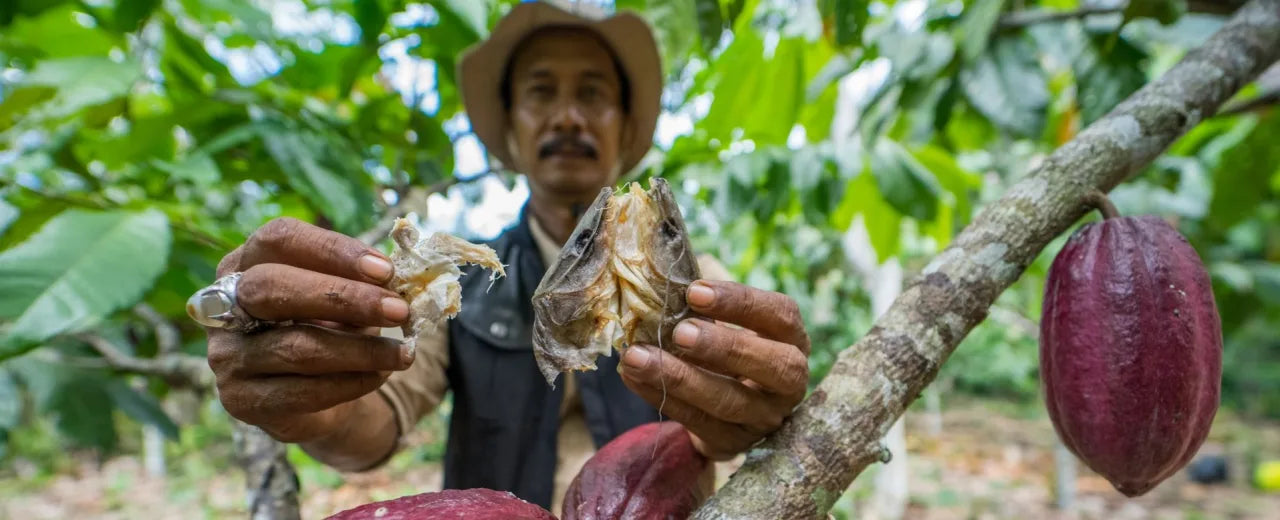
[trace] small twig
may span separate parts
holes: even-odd
[[[404,216],[415,209],[415,200],[425,201],[430,195],[445,192],[455,185],[478,181],[490,175],[497,174],[501,170],[491,169],[464,179],[455,176],[431,185],[420,191],[412,190],[398,200],[396,204],[390,207],[379,222],[373,227],[359,235],[359,240],[366,244],[374,244],[386,237],[394,225],[396,219]]]
[[[1086,203],[1099,211],[1105,219],[1118,218],[1120,214],[1116,207],[1102,191],[1094,189],[1088,192],[1085,196]]]
[[[180,346],[180,335],[176,326],[148,304],[139,302],[134,308],[134,312],[153,327],[158,345],[158,355],[163,356],[169,355],[179,352]]]
[[[109,340],[97,334],[89,333],[81,333],[74,337],[93,347],[102,357],[109,367],[119,371],[140,375],[164,378],[171,386],[204,388],[208,386],[206,361],[202,358],[183,354],[172,354],[151,359],[136,358],[125,354]]]
[[[1124,6],[1117,7],[1086,7],[1075,10],[1065,11],[1039,10],[1011,12],[1000,17],[997,26],[997,30],[1011,30],[1044,23],[1049,23],[1088,17],[1088,16],[1117,14],[1123,12]]]

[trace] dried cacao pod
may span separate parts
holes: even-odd
[[[364,519],[389,520],[448,519],[461,518],[483,520],[515,519],[534,520],[557,520],[550,512],[537,505],[521,500],[512,493],[481,488],[462,490],[446,490],[407,496],[363,505],[334,514],[325,520],[349,520]]]
[[[687,517],[706,500],[712,490],[711,474],[707,469],[711,462],[696,450],[686,429],[677,422],[654,422],[635,427],[606,444],[586,462],[565,493],[562,520],[649,519],[681,519]]]
[[[1061,441],[1089,468],[1106,478],[1117,491],[1129,497],[1141,496],[1186,465],[1205,440],[1219,404],[1222,343],[1221,324],[1207,272],[1195,250],[1169,223],[1155,216],[1119,216],[1104,195],[1095,192],[1092,200],[1106,218],[1079,228],[1055,257],[1046,281],[1040,332],[1040,370],[1048,414]]]

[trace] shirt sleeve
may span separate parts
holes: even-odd
[[[391,406],[399,431],[398,443],[402,441],[422,417],[436,409],[442,401],[447,391],[446,370],[449,362],[448,327],[440,327],[437,333],[425,335],[419,338],[416,344],[414,363],[407,369],[393,373],[377,391]],[[399,339],[403,337],[399,328],[384,328],[382,336]]]

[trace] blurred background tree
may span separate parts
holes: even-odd
[[[423,227],[477,239],[491,237],[512,220],[527,191],[523,180],[487,159],[461,111],[453,70],[458,53],[484,36],[513,0],[286,0],[18,0],[0,4],[0,478],[39,475],[57,474],[63,450],[92,453],[98,458],[146,452],[154,474],[176,466],[161,454],[184,456],[197,446],[230,446],[229,430],[206,427],[219,412],[204,361],[204,334],[183,312],[186,297],[212,280],[216,263],[258,226],[277,215],[301,218],[381,245],[390,217],[415,212]],[[668,86],[655,147],[632,179],[660,176],[675,181],[697,248],[715,254],[746,284],[788,293],[800,302],[813,340],[812,383],[822,379],[836,355],[865,332],[876,315],[876,292],[898,290],[878,277],[897,268],[909,280],[977,211],[1077,132],[1168,67],[1217,28],[1234,2],[1023,0],[778,1],[774,0],[618,0],[614,8],[637,10],[654,23],[661,44]],[[1213,274],[1225,335],[1223,407],[1250,419],[1280,419],[1280,173],[1279,68],[1272,67],[1222,115],[1204,121],[1137,177],[1112,193],[1122,213],[1154,213],[1175,220]],[[973,396],[1035,407],[1038,399],[1036,334],[1044,273],[1065,236],[1041,254],[946,363],[922,405],[935,415],[951,397]]]

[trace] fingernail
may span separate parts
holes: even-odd
[[[623,358],[625,364],[634,368],[642,368],[647,364],[650,354],[646,348],[634,345],[628,348],[627,348]]]
[[[711,305],[714,301],[715,297],[715,291],[711,288],[705,285],[698,283],[691,285],[687,295],[687,299],[689,304],[703,307]]]
[[[390,278],[392,274],[393,268],[389,261],[373,254],[366,254],[359,259],[359,267],[362,272],[375,280],[384,281]]]
[[[399,323],[408,317],[409,310],[407,302],[400,298],[392,297],[387,297],[382,299],[381,306],[384,317],[393,322]]]
[[[696,325],[685,321],[677,325],[673,332],[673,339],[676,343],[686,347],[692,347],[696,344],[700,331]]]
[[[406,368],[412,364],[415,358],[416,348],[416,340],[412,339],[408,339],[402,342],[400,355],[402,363]]]

